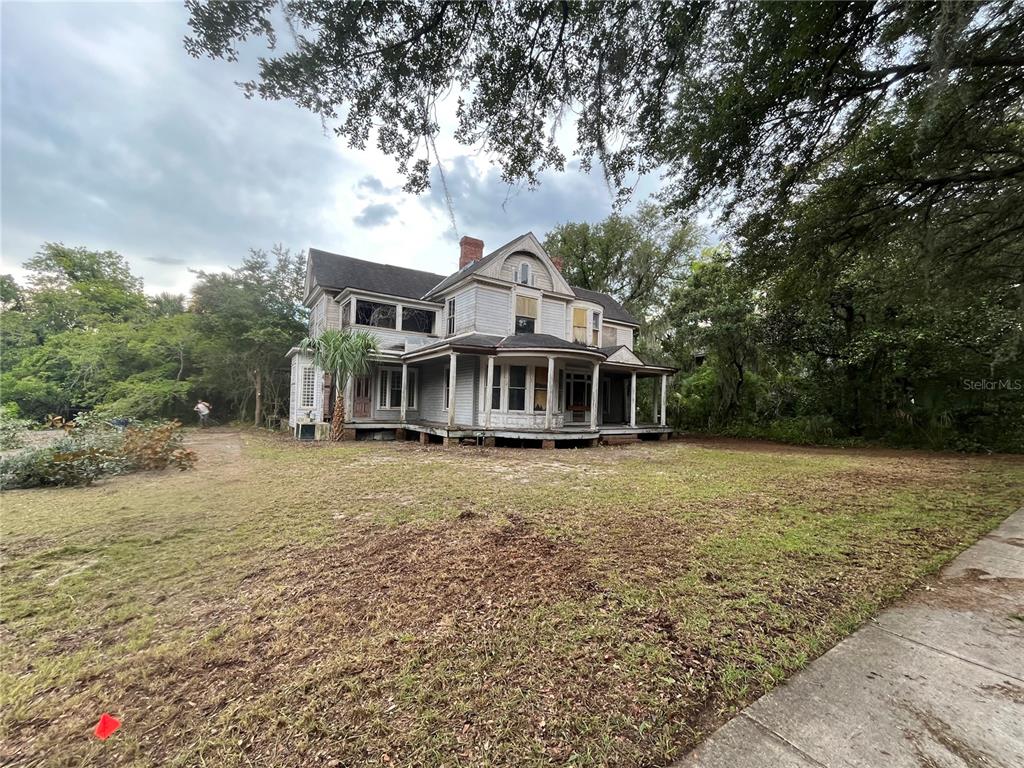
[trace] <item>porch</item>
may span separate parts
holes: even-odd
[[[601,425],[595,430],[586,425],[565,425],[555,430],[545,430],[506,428],[485,428],[471,425],[457,424],[451,427],[443,422],[417,421],[397,422],[353,421],[344,423],[350,439],[375,439],[416,440],[424,444],[437,443],[448,445],[469,443],[489,447],[504,443],[538,444],[541,448],[578,447],[602,443],[615,444],[645,440],[667,440],[673,430],[669,427],[656,424],[618,425]]]

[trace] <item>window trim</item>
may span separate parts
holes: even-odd
[[[316,374],[315,367],[311,365],[303,365],[300,369],[299,394],[297,409],[306,410],[315,408],[316,390]],[[306,392],[308,382],[308,404],[306,399],[307,391]],[[309,378],[307,383],[307,373]]]
[[[437,314],[436,310],[415,306],[403,304],[399,304],[397,315],[400,320],[399,328],[397,329],[405,333],[426,336],[434,336],[437,321]],[[428,313],[432,316],[431,331],[422,331],[405,328],[405,319],[404,315],[407,310]]]
[[[401,410],[401,377],[402,371],[401,367],[387,366],[379,369],[377,392],[378,401],[377,410]],[[407,368],[409,392],[407,396],[407,410],[417,410],[418,372],[416,368]],[[394,375],[398,376],[398,383],[399,399],[397,403],[392,404],[391,397],[394,388],[390,378]],[[387,396],[386,401],[380,397],[385,392]],[[383,385],[386,380],[387,386]]]
[[[387,330],[398,330],[399,319],[398,304],[359,298],[357,297],[355,303],[354,321],[353,324],[361,327],[372,328],[377,328]],[[359,302],[376,304],[382,306],[390,307],[394,312],[393,319],[394,325],[390,326],[384,325],[377,325],[362,323],[358,322],[359,314]]]
[[[529,383],[529,372],[530,366],[525,364],[521,365],[509,364],[507,367],[508,371],[507,380],[506,411],[509,413],[526,413],[530,412],[527,408],[528,399],[527,395],[530,389]],[[523,368],[523,387],[513,387],[511,376],[513,368]],[[512,408],[511,395],[513,389],[523,391],[523,408]]]

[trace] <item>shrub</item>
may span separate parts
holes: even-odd
[[[137,470],[162,469],[172,465],[183,471],[193,466],[196,460],[195,453],[181,446],[180,423],[173,422],[129,428],[121,432],[98,420],[85,420],[70,436],[51,446],[24,451],[0,461],[0,489],[28,488],[42,486],[62,486],[87,485],[100,478]]]
[[[127,428],[123,434],[123,453],[135,469],[163,469],[169,466],[174,466],[181,470],[186,470],[194,465],[196,457],[193,451],[182,448],[181,423],[176,420],[152,426],[135,426]]]
[[[30,421],[19,418],[19,411],[17,405],[13,403],[7,403],[0,406],[0,450],[7,450],[21,447],[24,443],[22,435],[31,425]]]

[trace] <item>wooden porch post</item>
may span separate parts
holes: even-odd
[[[661,392],[661,415],[660,422],[661,426],[667,426],[667,412],[666,408],[667,404],[667,381],[668,377],[666,373],[662,375]]]
[[[555,360],[553,355],[548,357],[547,382],[547,395],[545,419],[545,429],[549,431],[552,427],[553,401],[556,395],[554,382],[555,376]]]
[[[402,367],[401,397],[400,414],[400,420],[403,424],[406,420],[407,405],[408,369],[407,363],[403,362]]]
[[[448,393],[448,403],[447,424],[449,428],[454,427],[455,415],[455,394],[456,382],[457,360],[457,353],[454,351],[450,351],[450,363]]]
[[[591,413],[590,426],[591,430],[597,430],[598,406],[599,380],[600,361],[596,361],[593,367],[592,380],[591,385],[592,385],[590,409]]]
[[[636,373],[634,370],[631,374],[630,399],[630,427],[636,427],[636,386],[637,378]]]
[[[494,374],[494,356],[488,356],[485,399],[485,428],[490,428],[491,424],[491,420]]]

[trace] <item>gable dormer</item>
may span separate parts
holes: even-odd
[[[530,232],[517,238],[499,249],[475,271],[478,276],[491,278],[514,284],[567,295],[574,295],[572,289],[534,234]]]

